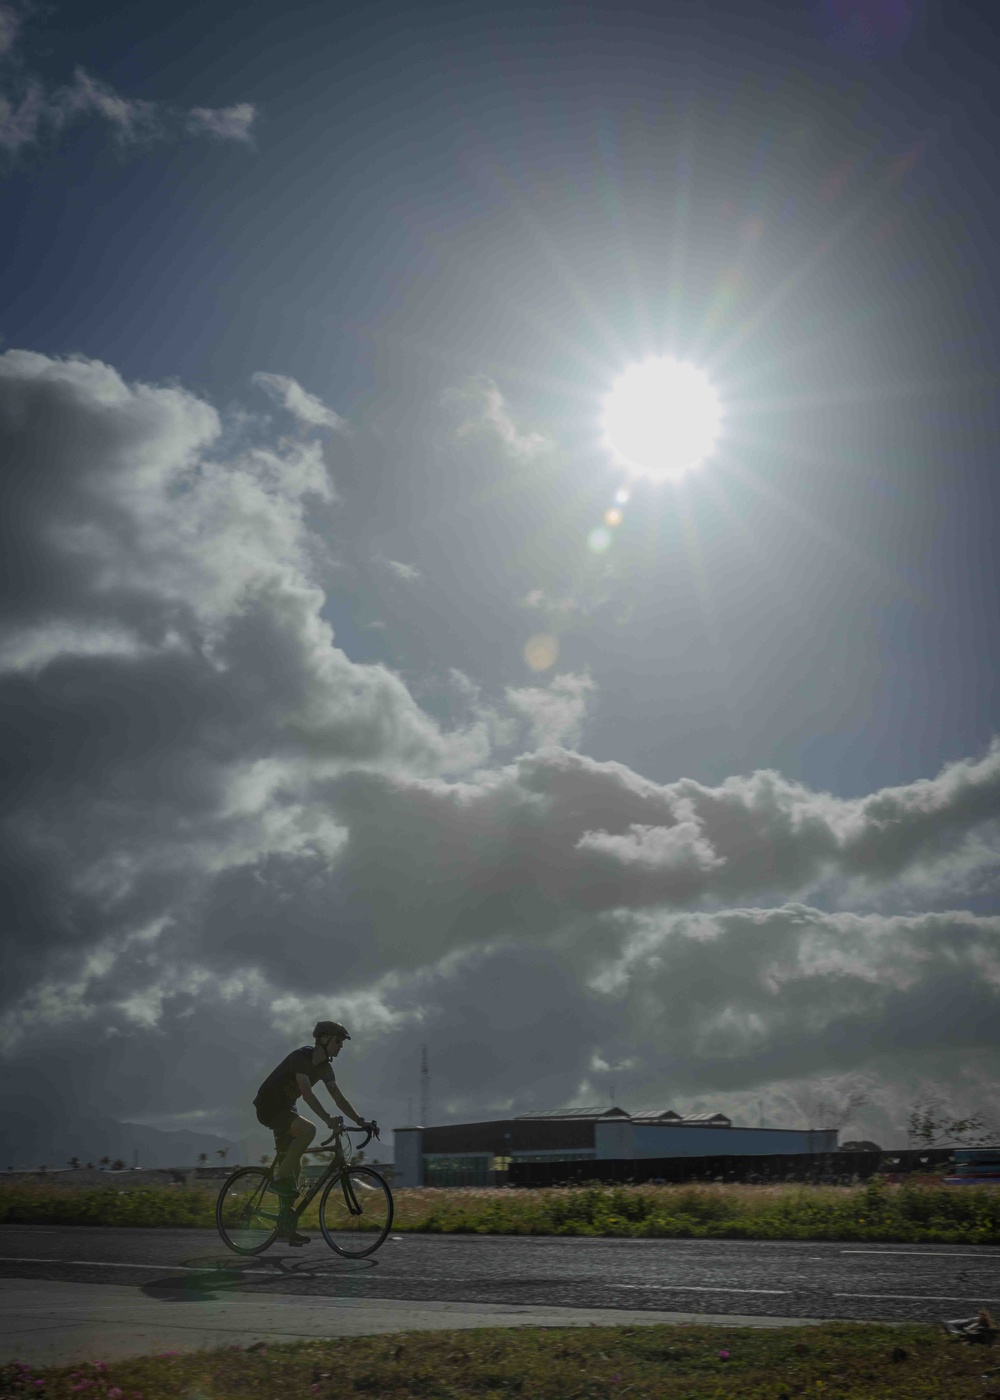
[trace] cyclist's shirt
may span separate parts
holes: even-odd
[[[267,1077],[259,1087],[254,1102],[255,1108],[266,1114],[282,1112],[293,1108],[301,1093],[295,1078],[299,1072],[307,1076],[312,1086],[321,1078],[331,1089],[336,1083],[334,1072],[328,1060],[322,1060],[318,1065],[313,1062],[313,1046],[305,1046],[292,1051]]]

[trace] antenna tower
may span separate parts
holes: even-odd
[[[420,1125],[425,1127],[429,1125],[429,1072],[427,1046],[423,1045],[421,1051],[420,1090],[420,1108],[421,1114]]]

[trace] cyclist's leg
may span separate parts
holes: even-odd
[[[297,1185],[300,1173],[303,1154],[314,1138],[317,1130],[315,1124],[294,1113],[290,1113],[288,1125],[282,1124],[280,1135],[282,1140],[279,1144],[279,1129],[275,1127],[276,1146],[279,1152],[284,1150],[275,1171],[274,1178],[276,1186],[289,1182],[293,1188]]]

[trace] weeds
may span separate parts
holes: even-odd
[[[45,1400],[171,1400],[240,1400],[249,1396],[286,1400],[337,1400],[356,1393],[391,1400],[446,1397],[474,1400],[523,1395],[534,1400],[601,1400],[628,1395],[634,1400],[765,1400],[834,1396],[845,1400],[963,1400],[984,1394],[983,1358],[978,1349],[952,1344],[931,1327],[832,1323],[807,1328],[767,1329],[651,1325],[642,1327],[481,1330],[410,1334],[237,1348],[33,1370],[26,1366],[0,1368],[0,1397],[35,1395]]]
[[[600,1185],[518,1190],[463,1188],[399,1189],[395,1194],[394,1231],[646,1238],[729,1238],[927,1242],[975,1244],[1000,1244],[1000,1192],[990,1186],[950,1188],[927,1179],[893,1186],[876,1177],[861,1186],[711,1184],[609,1187]],[[214,1228],[215,1192],[202,1189],[147,1188],[127,1191],[106,1188],[53,1187],[30,1184],[0,1188],[0,1222],[113,1226]],[[318,1227],[315,1203],[304,1217],[305,1227]]]

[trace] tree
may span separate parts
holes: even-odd
[[[77,1169],[81,1166],[80,1161],[78,1157],[74,1156],[69,1159],[68,1164],[72,1169]]]
[[[872,1081],[863,1076],[828,1077],[815,1080],[788,1096],[805,1116],[810,1129],[835,1129],[839,1131],[856,1118],[857,1114],[871,1103],[873,1091]]]
[[[216,1155],[222,1160],[223,1164],[228,1153],[228,1148],[225,1148],[217,1150]]]
[[[1000,1133],[989,1117],[977,1112],[963,1118],[947,1116],[939,1096],[927,1095],[917,1101],[908,1116],[907,1143],[912,1147],[976,1146],[993,1144],[1000,1138]]]
[[[124,1170],[126,1168],[126,1164],[124,1160],[120,1158],[116,1158],[111,1163],[111,1170],[116,1171]]]
[[[99,1167],[106,1169],[109,1167],[111,1159],[108,1155],[104,1155],[99,1161]]]
[[[89,1170],[94,1168],[94,1164],[92,1162],[88,1162],[87,1161],[86,1166]]]
[[[260,1163],[265,1166],[269,1163],[271,1159],[268,1154],[262,1154],[259,1159]]]
[[[198,1154],[198,1159],[199,1163],[203,1166],[208,1163],[208,1154],[204,1151]]]

